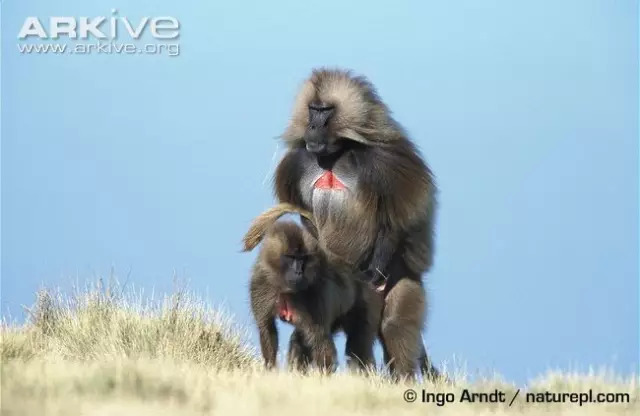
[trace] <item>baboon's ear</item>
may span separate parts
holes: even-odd
[[[249,229],[243,239],[244,246],[243,251],[249,251],[256,247],[262,240],[268,229],[283,215],[289,213],[297,213],[311,223],[314,228],[312,214],[291,204],[285,203],[281,203],[267,210],[254,219]]]

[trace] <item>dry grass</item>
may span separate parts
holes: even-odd
[[[382,374],[376,373],[365,377],[342,372],[329,376],[314,374],[305,376],[284,371],[266,372],[262,370],[255,352],[246,342],[244,334],[223,315],[181,291],[156,303],[144,301],[141,296],[123,296],[119,290],[96,288],[67,297],[47,291],[40,292],[27,324],[19,327],[4,324],[1,332],[2,382],[1,406],[3,415],[196,415],[209,414],[232,415],[380,415],[431,414],[454,415],[489,414],[512,414],[615,415],[638,414],[639,378],[619,379],[610,374],[549,374],[529,384],[526,392],[547,391],[561,392],[628,393],[631,403],[580,405],[576,403],[534,404],[525,402],[525,390],[521,391],[510,408],[508,404],[518,388],[497,379],[468,382],[463,375],[455,376],[453,384],[432,384],[392,383]],[[507,401],[499,404],[459,402],[463,389],[478,392],[504,391]],[[435,403],[421,403],[422,388],[428,392],[453,393],[456,402],[439,406]],[[402,397],[408,388],[418,392],[418,402],[406,403]]]

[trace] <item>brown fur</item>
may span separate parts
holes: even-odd
[[[292,145],[303,137],[308,121],[307,105],[316,98],[323,102],[338,105],[338,111],[333,121],[336,134],[354,141],[372,145],[395,141],[399,139],[398,133],[394,126],[388,125],[388,118],[389,110],[379,98],[373,86],[366,78],[352,75],[351,71],[318,69],[313,71],[311,77],[303,83],[296,98],[290,123],[282,138]]]
[[[290,340],[287,362],[290,367],[302,370],[312,363],[322,369],[332,371],[337,363],[333,334],[342,329],[347,336],[346,353],[351,367],[362,368],[374,365],[373,346],[379,328],[383,300],[372,288],[350,276],[351,269],[329,264],[317,247],[314,238],[294,223],[282,221],[274,223],[264,232],[249,231],[255,235],[264,235],[263,244],[253,270],[250,285],[251,309],[259,330],[261,349],[265,364],[269,368],[276,365],[278,342],[275,318],[279,316],[278,303],[285,297],[293,315],[291,321],[295,328]],[[283,281],[284,271],[281,266],[281,255],[293,252],[308,254],[304,273],[309,285],[305,290],[291,292],[285,289],[286,285]],[[273,219],[273,215],[267,212],[266,219]]]
[[[277,199],[313,213],[321,250],[365,271],[372,280],[386,278],[385,293],[387,297],[381,335],[396,375],[411,376],[413,367],[420,356],[420,332],[426,316],[425,296],[421,276],[431,268],[433,256],[433,232],[436,203],[436,187],[430,170],[401,126],[396,122],[370,82],[347,71],[319,69],[304,83],[296,99],[290,123],[283,135],[289,149],[276,170],[274,188]],[[314,189],[315,177],[330,170],[346,186],[345,190],[325,192]],[[328,122],[317,127],[310,124],[311,115],[309,107],[314,102],[334,109]],[[309,152],[310,129],[315,129],[314,141],[322,137],[331,154]],[[317,128],[323,129],[320,137]]]
[[[412,296],[413,293],[422,294],[421,288],[414,282],[404,278],[386,297],[386,302],[389,306],[385,308],[381,324],[380,333],[384,332],[389,333],[395,331],[414,331],[419,333],[423,325],[423,317],[419,312],[425,309],[425,296]],[[285,214],[300,214],[309,221],[311,227],[316,227],[311,213],[287,203],[281,203],[269,209],[255,218],[244,239],[245,243],[245,251],[251,250],[260,243],[269,229],[273,227],[277,220]],[[418,353],[409,346],[391,343],[389,352],[387,348],[383,343],[385,358],[393,372],[406,372],[412,370],[397,367],[391,357],[396,356],[401,356],[400,363],[406,363],[410,357],[418,354],[418,360],[421,371],[430,378],[435,378],[440,375],[428,358],[424,344],[420,340]],[[300,335],[291,337],[290,350],[290,355],[297,358],[305,349],[299,346],[299,342],[294,342]],[[272,255],[282,250],[283,245],[276,241],[265,244],[263,251]],[[404,328],[394,328],[393,319],[386,319],[396,314],[400,314],[405,317]],[[317,250],[315,238],[307,236],[308,246],[314,250]],[[267,261],[268,254],[262,261]],[[343,264],[340,268],[348,267]],[[293,230],[290,234],[296,234]],[[357,282],[358,286],[363,283]],[[296,367],[296,363],[292,363]]]
[[[296,213],[306,218],[311,221],[313,221],[313,215],[308,211],[299,208],[291,204],[281,203],[267,210],[254,219],[243,239],[244,246],[243,251],[249,251],[256,247],[263,238],[267,230],[283,215],[289,213]]]

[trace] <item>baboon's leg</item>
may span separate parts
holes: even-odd
[[[350,369],[366,369],[375,366],[373,347],[377,333],[376,328],[370,328],[365,323],[361,327],[353,326],[346,334],[345,356]]]
[[[397,378],[414,378],[418,359],[420,355],[422,342],[421,333],[425,317],[425,294],[421,285],[417,282],[407,278],[403,278],[391,289],[386,298],[381,327],[381,334],[386,350],[391,361],[390,368],[393,376]]]
[[[423,342],[421,340],[420,345],[421,350],[420,355],[418,361],[421,373],[426,380],[435,381],[441,377],[440,373],[430,360],[427,353]]]
[[[287,360],[289,369],[305,372],[306,371],[311,360],[311,353],[310,349],[306,344],[302,332],[296,329],[293,332],[290,339]]]
[[[278,337],[277,330],[274,319],[272,318],[267,320],[266,319],[258,323],[259,334],[261,349],[266,369],[270,369],[276,366],[276,360],[278,345]]]
[[[373,351],[373,347],[375,340],[378,336],[383,302],[381,297],[378,293],[365,291],[357,301],[351,312],[345,318],[342,325],[346,336],[345,355],[349,368],[353,370],[365,370],[370,367],[375,367],[375,361]]]
[[[326,372],[331,372],[335,371],[337,364],[337,353],[331,333],[327,330],[318,326],[314,326],[306,329],[304,338],[305,343],[310,349],[312,362],[322,370]]]
[[[379,338],[382,346],[383,354],[383,362],[386,368],[392,373],[394,372],[393,367],[393,360],[392,360],[387,348],[386,347],[386,343],[384,342],[384,338],[382,337],[382,333],[383,332],[379,331]]]

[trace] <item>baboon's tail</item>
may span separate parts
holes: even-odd
[[[249,229],[243,239],[244,251],[249,251],[256,247],[261,241],[268,228],[274,224],[282,215],[289,213],[296,213],[313,224],[314,223],[313,216],[310,212],[288,203],[281,203],[267,210],[254,219]]]

